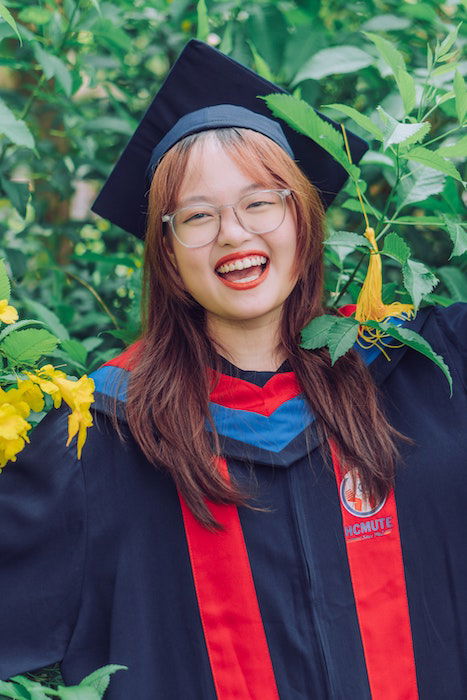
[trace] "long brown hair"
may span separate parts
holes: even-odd
[[[213,455],[219,454],[219,443],[209,411],[209,395],[212,388],[208,367],[219,367],[219,359],[206,329],[205,311],[183,287],[169,256],[161,215],[174,210],[178,192],[193,148],[202,147],[205,138],[215,138],[245,173],[266,187],[288,188],[292,190],[291,204],[297,220],[297,252],[295,262],[298,282],[282,308],[280,343],[325,437],[336,442],[345,465],[358,469],[365,492],[376,500],[385,496],[392,485],[396,452],[394,439],[397,434],[385,418],[378,405],[376,389],[368,371],[358,354],[352,350],[331,366],[328,350],[307,351],[299,347],[300,332],[311,319],[323,313],[323,263],[322,259],[323,209],[316,190],[294,162],[279,146],[261,134],[246,129],[228,128],[189,136],[178,143],[164,156],[156,171],[150,187],[143,284],[143,331],[137,361],[130,377],[126,407],[127,421],[135,440],[149,461],[169,472],[196,518],[209,528],[217,526],[205,501],[252,506],[247,495],[233,483],[228,483],[217,468]],[[211,440],[206,429],[206,420],[212,426]]]

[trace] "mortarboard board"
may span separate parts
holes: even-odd
[[[331,203],[348,177],[344,169],[314,141],[295,131],[280,119],[274,119],[265,102],[258,97],[274,93],[287,93],[283,89],[264,79],[249,69],[201,41],[191,40],[184,48],[138,126],[92,207],[93,211],[140,238],[144,238],[150,177],[160,158],[174,143],[190,133],[220,126],[247,126],[263,133],[277,142],[289,153],[293,152],[296,162],[318,190],[325,208]],[[365,141],[347,131],[353,162],[358,162],[368,147]],[[223,106],[211,111],[205,108]],[[337,128],[337,124],[324,117]],[[245,115],[251,119],[245,123]],[[206,122],[203,127],[203,114]]]

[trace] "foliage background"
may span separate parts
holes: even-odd
[[[17,22],[22,44],[7,21],[0,24],[0,178],[0,256],[7,260],[13,281],[13,302],[24,316],[40,318],[63,343],[50,359],[71,372],[91,371],[134,338],[138,331],[141,244],[88,211],[90,204],[177,55],[188,39],[197,35],[291,90],[317,108],[330,103],[345,103],[370,116],[379,103],[396,118],[402,115],[401,100],[389,69],[363,32],[369,30],[389,39],[403,54],[410,72],[421,84],[426,71],[426,49],[462,20],[466,7],[456,2],[381,0],[360,0],[347,4],[338,0],[228,1],[201,0],[197,5],[187,0],[112,0],[44,0],[37,2],[7,0],[6,5]],[[438,194],[404,209],[404,216],[416,216],[421,224],[399,225],[397,230],[409,243],[415,257],[425,262],[441,279],[436,291],[438,301],[466,299],[465,256],[450,260],[452,243],[444,230],[423,221],[440,221],[440,213],[458,217],[462,212],[459,182],[442,176]],[[362,232],[364,227],[349,184],[329,213],[330,228]],[[394,176],[382,158],[366,165],[363,172],[373,204],[382,210]],[[456,123],[456,107],[452,98],[431,112],[432,136],[442,137],[438,145],[449,145],[457,139],[447,134]],[[439,96],[451,90],[455,61],[463,74],[467,69],[466,62],[459,62],[459,51],[466,41],[463,27],[437,82]],[[358,259],[357,253],[347,259],[344,269],[335,249],[327,249],[327,286],[330,296]],[[388,264],[385,273],[392,292],[399,279],[397,265]],[[357,124],[331,110],[323,110],[368,139]],[[354,301],[359,287],[351,284],[339,303]],[[8,128],[1,127],[8,121],[5,106],[20,120]],[[333,47],[339,47],[338,53],[320,53]]]
[[[293,92],[364,137],[369,137],[353,120],[322,106],[342,102],[371,117],[379,104],[397,120],[403,117],[403,104],[390,70],[364,32],[373,32],[387,39],[403,54],[420,102],[427,73],[427,45],[443,39],[466,15],[466,1],[410,0],[287,0],[275,1],[159,0],[6,0],[0,7],[2,18],[15,17],[17,31],[9,21],[0,21],[0,257],[6,261],[12,280],[12,301],[24,317],[39,318],[62,343],[46,360],[72,373],[90,372],[118,352],[138,334],[142,244],[89,212],[91,202],[187,39],[198,36]],[[467,299],[466,254],[451,257],[454,237],[448,235],[444,217],[458,221],[463,212],[460,181],[437,173],[437,185],[423,198],[406,206],[396,230],[409,244],[415,257],[440,279],[429,300],[445,304]],[[452,91],[455,65],[462,76],[467,72],[467,62],[461,58],[467,29],[464,24],[423,99],[433,105],[430,138],[446,149],[458,143],[450,157],[462,174],[465,139],[459,142],[459,107]],[[354,302],[360,286],[348,279],[361,253],[329,247],[326,252],[328,302],[336,301],[336,290],[346,288],[338,303]],[[362,168],[369,198],[376,208],[382,211],[394,180],[394,168],[373,144],[373,155]],[[329,229],[362,232],[365,226],[355,201],[355,191],[349,183],[328,214]],[[400,267],[389,259],[385,269],[385,293],[394,295],[400,286]],[[354,279],[362,280],[364,265]]]

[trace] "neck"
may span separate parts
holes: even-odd
[[[252,371],[276,371],[287,357],[284,352],[279,346],[279,321],[253,322],[235,322],[218,318],[208,318],[208,331],[218,352],[233,364],[243,370]]]

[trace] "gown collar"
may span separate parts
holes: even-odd
[[[218,375],[218,381],[210,397],[210,412],[220,439],[222,455],[233,459],[270,466],[288,467],[306,455],[310,455],[322,442],[314,416],[302,395],[294,374],[286,361],[274,372],[258,372],[242,370],[221,357],[221,371]],[[94,410],[109,414],[117,400],[117,415],[124,421],[124,405],[126,388],[136,348],[134,346],[102,367],[91,375],[96,385]],[[368,365],[376,384],[381,385],[395,369],[407,350],[407,346],[391,349],[389,361],[380,353],[362,351],[364,360]],[[415,319],[403,325],[417,332],[421,330],[432,309],[428,308],[420,311]]]

